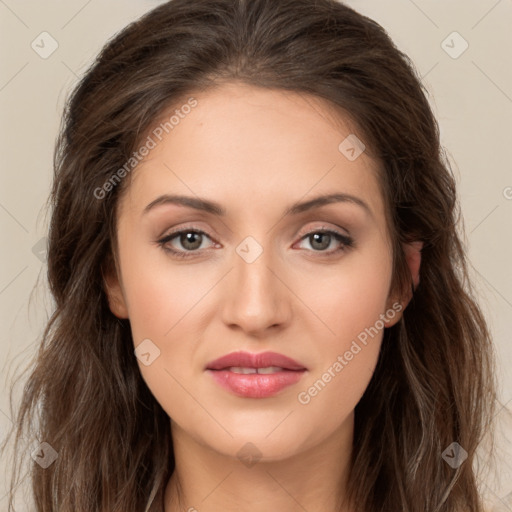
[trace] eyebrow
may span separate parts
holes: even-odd
[[[226,210],[218,203],[197,197],[164,194],[158,197],[145,207],[142,214],[146,214],[151,210],[158,206],[169,204],[175,204],[191,208],[213,214],[219,216],[226,216]],[[307,201],[294,203],[285,210],[284,215],[295,215],[311,209],[338,202],[349,203],[355,204],[363,208],[366,212],[372,216],[372,212],[368,204],[358,197],[344,193],[331,193],[333,194],[321,195]]]

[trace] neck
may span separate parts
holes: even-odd
[[[326,511],[349,512],[353,510],[347,502],[346,491],[353,437],[353,415],[338,430],[311,449],[297,453],[283,460],[271,460],[267,457],[240,460],[221,453],[198,443],[173,422],[172,429],[175,463],[175,470],[167,485],[165,495],[165,512],[262,512],[274,509],[283,512],[295,512],[302,509],[311,512],[322,512]],[[252,448],[246,447],[250,454]]]

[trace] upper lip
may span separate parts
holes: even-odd
[[[306,370],[307,368],[300,363],[284,355],[273,352],[252,353],[241,351],[227,354],[207,364],[206,369],[219,370],[235,367],[255,368],[278,367],[289,370]]]

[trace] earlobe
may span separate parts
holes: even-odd
[[[393,319],[385,322],[385,327],[391,327],[399,321],[405,309],[412,298],[414,291],[417,287],[420,281],[419,273],[421,262],[421,251],[423,247],[423,241],[415,241],[402,245],[409,270],[411,275],[412,283],[411,289],[407,293],[400,302],[401,307],[399,314],[394,315]]]
[[[129,319],[128,311],[122,288],[116,271],[112,265],[108,265],[108,271],[102,272],[103,278],[104,288],[108,301],[111,312],[117,317],[121,319]]]

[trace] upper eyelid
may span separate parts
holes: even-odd
[[[183,227],[185,228],[180,228],[174,231],[172,231],[160,237],[159,240],[160,241],[175,237],[180,234],[190,232],[194,232],[202,234],[213,240],[213,237],[206,231],[205,230],[194,227]]]

